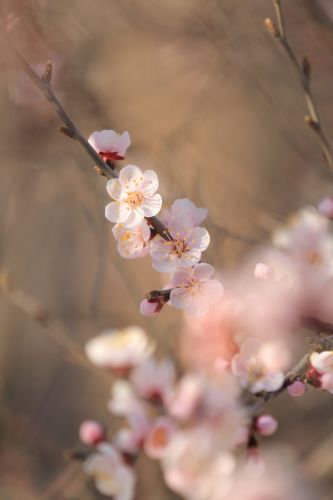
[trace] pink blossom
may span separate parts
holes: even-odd
[[[153,358],[150,358],[136,367],[131,374],[130,379],[138,395],[143,398],[146,399],[159,402],[164,401],[166,397],[173,387],[175,380],[175,369],[171,359],[165,359],[157,360]]]
[[[257,338],[249,338],[241,345],[240,352],[233,357],[232,364],[232,370],[235,375],[240,378],[241,384],[254,393],[262,391],[276,391],[281,387],[284,380],[284,375],[282,370],[288,366],[290,353],[285,344],[280,341],[276,341],[264,342]]]
[[[126,131],[121,134],[117,133],[113,130],[94,131],[87,140],[90,144],[98,153],[103,159],[104,161],[109,160],[111,161],[124,159],[126,151],[131,143],[130,137],[128,132]]]
[[[116,500],[133,500],[134,496],[134,489],[136,481],[135,471],[124,463],[120,454],[111,444],[104,443],[97,446],[97,452],[89,456],[84,463],[83,466],[85,473],[93,477],[97,490],[104,495],[111,496]]]
[[[255,425],[256,431],[260,434],[264,436],[269,436],[275,433],[278,427],[278,423],[276,419],[270,415],[260,415],[256,420]]]
[[[333,394],[333,351],[323,351],[319,353],[317,352],[312,353],[310,358],[311,364],[316,371],[319,375],[320,385],[321,388]]]
[[[107,190],[109,194],[115,201],[108,204],[105,209],[105,217],[112,222],[121,223],[127,228],[132,228],[142,223],[144,217],[151,217],[156,215],[161,209],[162,201],[160,194],[155,193],[158,187],[158,178],[155,172],[151,170],[147,170],[143,172],[136,166],[132,165],[128,165],[121,169],[118,179],[112,179],[107,182]]]
[[[318,207],[318,211],[323,215],[329,219],[333,219],[333,198],[331,197],[326,197],[319,203]]]
[[[113,234],[117,242],[117,250],[122,257],[129,259],[143,257],[148,254],[149,250],[150,229],[146,221],[144,219],[142,222],[133,228],[127,228],[121,223],[115,225],[112,229]]]
[[[306,388],[305,384],[302,381],[298,380],[297,380],[291,384],[287,387],[287,390],[290,395],[294,397],[299,397],[305,394]]]
[[[172,272],[178,267],[192,267],[200,261],[202,252],[209,246],[210,238],[207,230],[201,227],[194,227],[186,225],[182,222],[172,216],[167,223],[168,230],[174,240],[168,241],[157,235],[152,241],[150,247],[150,255],[152,259],[153,268],[161,272]]]
[[[127,455],[133,456],[137,455],[142,448],[149,432],[150,432],[152,425],[144,415],[130,414],[128,418],[129,427],[122,428],[118,431],[114,437],[114,442],[117,448],[123,453]]]
[[[93,420],[86,420],[82,422],[82,423],[79,429],[79,437],[83,443],[89,446],[94,446],[97,444],[106,440],[106,432],[104,426],[98,422]]]
[[[113,370],[119,373],[124,372],[130,368],[144,361],[151,353],[153,349],[153,345],[149,340],[144,330],[139,327],[132,326],[121,330],[106,330],[96,337],[87,342],[85,348],[87,356],[91,362],[98,366]]]
[[[132,384],[126,380],[118,380],[113,383],[111,391],[111,398],[108,403],[108,408],[114,415],[124,416],[128,418],[132,416],[145,417],[147,412],[147,409],[143,401],[139,398],[135,392]]]
[[[170,295],[170,304],[179,309],[183,309],[191,315],[195,316],[199,316],[207,313],[209,309],[223,294],[223,286],[217,279],[210,279],[214,272],[214,268],[208,264],[201,263],[192,268],[184,269],[174,272],[171,278],[171,287],[173,288]]]
[[[333,394],[333,374],[332,372],[329,372],[322,374],[320,378],[321,386],[322,389],[326,390],[332,394]]]
[[[175,418],[181,421],[185,421],[191,417],[199,406],[201,402],[204,388],[204,380],[198,373],[186,373],[180,380],[172,393],[169,397],[167,403],[167,407],[170,414]]]
[[[158,315],[162,308],[164,304],[164,302],[159,300],[152,300],[144,299],[140,304],[140,313],[145,316],[150,317],[154,317]]]
[[[257,263],[255,267],[255,269],[254,274],[256,278],[265,280],[268,279],[273,279],[274,277],[274,273],[273,269],[269,266],[263,263]]]
[[[175,426],[169,418],[165,417],[160,417],[155,420],[151,429],[147,436],[144,447],[145,451],[149,457],[156,459],[161,459],[164,455],[166,451],[168,445],[175,431]]]
[[[198,208],[191,200],[184,198],[186,199],[178,199],[174,201],[171,207],[170,216],[175,218],[188,226],[194,227],[199,225],[207,216],[208,210],[205,208]]]

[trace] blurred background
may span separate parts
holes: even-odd
[[[70,0],[1,0],[0,14],[17,46],[39,72],[47,59],[54,60],[54,89],[84,134],[107,128],[130,132],[133,144],[127,155],[127,162],[158,171],[165,206],[181,196],[209,209],[208,227],[212,240],[206,260],[218,268],[233,269],[258,242],[269,240],[271,231],[293,211],[307,204],[317,204],[321,197],[332,194],[332,175],[328,173],[314,133],[304,125],[305,103],[296,75],[278,44],[265,31],[262,19],[274,15],[270,0]],[[2,40],[0,56],[0,194],[0,268],[8,271],[14,283],[47,307],[68,329],[73,340],[80,346],[104,328],[140,324],[167,349],[177,353],[180,314],[172,309],[147,322],[138,312],[138,305],[145,292],[160,286],[160,276],[152,270],[149,259],[125,261],[117,254],[109,223],[104,217],[104,207],[109,200],[103,178],[96,175],[90,161],[78,144],[56,131],[60,121],[11,58]],[[97,418],[112,426],[106,407],[110,386],[83,368],[72,363],[64,351],[46,335],[45,330],[0,294],[0,500],[85,500],[102,498],[85,478],[79,464],[64,459],[64,451],[78,446],[78,425],[85,418]],[[296,400],[283,396],[272,405],[272,412],[281,418],[277,439],[293,445],[301,462],[318,486],[318,500],[332,500],[333,440],[331,396],[310,390],[306,397]],[[333,138],[333,5],[331,0],[296,0],[284,3],[289,38],[299,57],[307,55],[313,67],[313,90],[329,137]],[[176,498],[163,486],[158,469],[148,461],[140,460],[138,499],[150,500]]]

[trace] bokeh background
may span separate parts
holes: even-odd
[[[213,240],[206,259],[218,268],[233,269],[259,242],[269,240],[271,230],[296,209],[307,204],[316,204],[323,195],[332,194],[332,175],[328,173],[313,132],[304,125],[305,103],[297,78],[284,53],[263,28],[263,18],[274,15],[270,0],[85,0],[1,0],[0,14],[17,46],[38,70],[48,58],[54,61],[54,87],[69,112],[86,136],[96,129],[129,130],[133,143],[127,158],[129,162],[158,171],[165,205],[182,196],[210,209],[207,226]],[[9,272],[14,283],[39,301],[66,326],[72,338],[80,347],[103,328],[140,324],[168,350],[177,352],[180,315],[175,309],[147,322],[138,314],[138,305],[144,293],[160,285],[160,276],[152,271],[149,259],[132,262],[123,260],[116,252],[110,225],[104,217],[104,206],[108,201],[104,179],[97,176],[81,147],[56,131],[60,123],[53,111],[16,66],[0,38],[0,194],[0,266]],[[98,418],[113,427],[106,406],[110,385],[73,362],[42,328],[0,294],[0,500],[87,500],[101,498],[81,472],[80,464],[64,459],[64,451],[78,447],[77,428],[84,417]],[[292,444],[300,461],[318,486],[318,500],[332,500],[333,440],[331,396],[313,390],[298,401],[282,395],[271,410],[281,418],[277,439]],[[333,138],[333,9],[332,0],[296,0],[284,2],[288,34],[298,56],[308,55],[313,67],[313,88],[328,136]],[[140,469],[138,499],[150,500],[176,498],[162,485],[159,470],[145,459],[138,464]]]

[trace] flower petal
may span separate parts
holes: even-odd
[[[122,223],[126,220],[128,219],[128,214],[129,216],[128,208],[124,205],[126,204],[116,201],[108,204],[105,208],[105,217],[110,221],[116,223]]]
[[[126,131],[119,135],[117,139],[117,145],[116,143],[117,149],[117,153],[122,156],[125,156],[126,151],[130,145],[131,143],[131,141],[129,133]]]
[[[133,209],[129,209],[128,214],[129,214],[127,218],[123,223],[125,228],[134,228],[134,227],[139,225],[143,222],[144,218],[144,214],[142,209],[141,207],[137,207]]]
[[[157,193],[151,196],[147,197],[146,196],[142,206],[143,211],[145,217],[151,217],[156,215],[160,210],[162,206],[162,198],[160,194]]]
[[[187,309],[189,306],[191,302],[191,293],[189,293],[188,289],[182,288],[175,288],[171,291],[170,298],[170,304],[174,307],[180,309]]]
[[[122,186],[128,191],[134,190],[138,190],[143,180],[143,174],[140,168],[134,165],[127,165],[120,170],[119,177],[119,181]]]
[[[206,250],[208,248],[210,241],[210,236],[208,232],[205,228],[199,227],[194,227],[190,234],[189,240],[188,244],[192,247],[190,248],[196,248],[202,251]]]
[[[116,200],[120,200],[123,196],[123,191],[124,191],[118,179],[112,179],[107,182],[106,187],[107,191],[110,196],[111,197]]]
[[[145,196],[151,196],[157,191],[159,183],[158,177],[156,173],[152,170],[145,170],[143,174],[143,181],[140,187],[140,189],[144,195]]]
[[[214,267],[208,264],[204,263],[199,263],[201,264],[196,265],[194,269],[193,270],[193,278],[197,281],[206,281],[213,275],[215,271]]]

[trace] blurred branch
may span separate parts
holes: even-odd
[[[251,407],[251,411],[254,416],[262,409],[265,404],[270,402],[287,389],[294,381],[303,379],[309,367],[309,363],[312,352],[320,352],[326,350],[333,350],[333,335],[331,335],[315,343],[315,346],[309,352],[305,354],[297,364],[288,372],[280,389],[276,391],[266,392],[260,394],[257,402]]]
[[[331,146],[328,140],[321,121],[319,115],[318,109],[313,96],[311,88],[311,68],[309,60],[305,57],[303,58],[302,63],[299,63],[295,54],[289,43],[285,30],[284,14],[282,8],[280,0],[272,0],[276,15],[277,25],[269,18],[264,21],[267,29],[281,45],[285,51],[297,73],[301,84],[305,94],[305,98],[309,114],[305,116],[305,121],[316,134],[319,140],[323,154],[331,171],[333,172],[333,154]]]
[[[70,355],[70,359],[78,365],[88,370],[109,383],[111,382],[110,376],[90,363],[83,352],[81,347],[71,340],[71,332],[60,322],[50,316],[46,308],[34,298],[12,284],[9,275],[4,271],[0,271],[0,288],[9,301],[15,305],[43,327],[48,336],[60,346],[65,351]]]
[[[104,176],[108,179],[117,178],[117,174],[113,171],[112,167],[105,162],[103,160],[85,138],[79,129],[64,108],[54,93],[51,85],[52,71],[52,64],[49,60],[46,64],[42,78],[37,74],[19,51],[18,51],[5,32],[1,30],[3,38],[10,49],[15,59],[19,64],[31,80],[42,93],[53,108],[60,119],[64,123],[65,127],[60,127],[60,131],[65,135],[73,139],[78,141],[88,155],[94,162],[97,173]],[[147,219],[160,236],[167,240],[172,241],[172,238],[164,224],[155,216]]]

